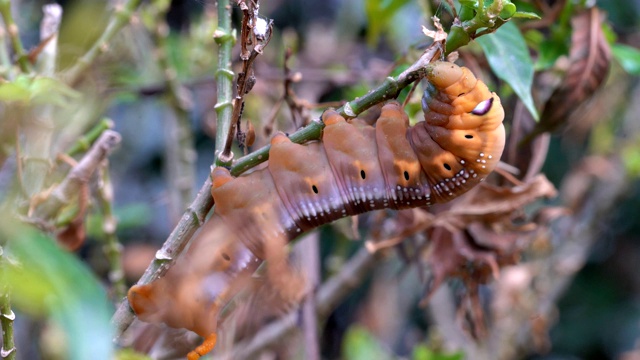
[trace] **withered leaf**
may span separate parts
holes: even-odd
[[[463,201],[456,202],[450,210],[437,215],[436,222],[457,217],[461,220],[465,220],[470,221],[475,219],[480,220],[485,219],[487,220],[502,217],[511,213],[540,198],[556,197],[557,191],[551,182],[544,175],[539,174],[523,185],[517,186],[511,188],[505,187],[499,187],[484,183],[467,198]]]
[[[604,15],[597,7],[593,7],[574,16],[571,21],[573,30],[569,60],[570,64],[561,86],[555,90],[546,104],[539,123],[534,130],[534,134],[555,130],[566,123],[570,116],[578,106],[590,98],[603,83],[608,73],[611,61],[611,50],[602,30],[602,26]]]

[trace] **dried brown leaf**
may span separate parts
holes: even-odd
[[[398,213],[398,227],[394,231],[394,236],[389,236],[379,241],[366,243],[367,248],[373,252],[400,244],[408,237],[436,226],[447,228],[451,232],[467,229],[469,225],[476,221],[482,223],[491,224],[495,231],[498,227],[508,227],[512,220],[512,213],[520,211],[525,206],[542,198],[549,198],[557,196],[557,191],[551,182],[544,175],[540,174],[521,185],[512,187],[499,187],[484,183],[463,197],[454,202],[450,208],[439,211],[435,215],[421,209],[406,210]],[[499,246],[496,244],[508,241],[508,239],[497,239],[493,246]],[[505,230],[513,230],[513,227]]]
[[[549,198],[557,196],[557,191],[553,185],[543,174],[539,174],[526,183],[520,186],[510,187],[499,187],[484,183],[468,197],[463,201],[457,202],[448,212],[437,215],[436,222],[444,218],[458,217],[466,223],[472,220],[491,220],[507,216],[528,204],[541,198]]]
[[[545,106],[540,122],[536,128],[534,133],[540,133],[548,131],[552,131],[565,124],[570,116],[578,106],[590,98],[603,83],[608,73],[611,61],[611,50],[602,30],[603,14],[596,6],[576,15],[572,19],[572,26],[573,30],[570,54],[570,65],[561,86],[555,90]]]

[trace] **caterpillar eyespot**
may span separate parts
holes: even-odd
[[[505,133],[502,123],[504,112],[497,95],[493,93],[466,68],[445,62],[438,62],[427,75],[428,85],[422,100],[425,121],[409,126],[408,118],[397,102],[385,104],[374,128],[357,119],[348,122],[334,110],[325,111],[321,118],[326,126],[321,141],[303,145],[295,144],[283,133],[276,134],[272,140],[267,167],[236,178],[225,168],[215,168],[212,173],[212,195],[215,201],[215,214],[204,226],[189,248],[163,278],[146,285],[135,285],[128,293],[129,302],[140,319],[189,329],[208,339],[216,332],[218,314],[231,297],[242,289],[239,275],[252,273],[266,256],[265,245],[270,238],[290,240],[305,232],[343,217],[385,208],[398,209],[426,206],[453,199],[485,179],[498,163],[504,147]]]
[[[493,97],[489,99],[481,102],[471,111],[472,114],[477,115],[483,115],[487,113],[491,108],[493,101]]]

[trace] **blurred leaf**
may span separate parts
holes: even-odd
[[[36,77],[32,83],[30,89],[31,102],[38,104],[52,104],[60,106],[67,105],[69,98],[79,98],[80,94],[62,82],[56,79],[45,77]]]
[[[13,82],[5,82],[0,84],[0,101],[6,102],[17,101],[26,101],[30,98],[30,93],[28,88],[29,84],[29,78],[25,75],[20,74]]]
[[[120,350],[116,353],[115,360],[151,360],[151,358],[150,357],[130,349],[124,349]]]
[[[370,47],[375,47],[382,33],[386,31],[388,26],[390,26],[391,20],[397,11],[403,6],[409,2],[409,0],[365,0],[365,12],[368,20],[367,39],[367,45]]]
[[[491,67],[498,77],[510,84],[516,93],[536,120],[540,118],[535,107],[531,93],[531,89],[534,70],[532,61],[524,39],[519,30],[514,24],[509,22],[500,27],[495,33],[480,37],[476,41],[480,44],[484,51]]]
[[[570,116],[580,104],[590,99],[605,80],[607,76],[611,60],[611,51],[602,31],[602,13],[595,7],[575,15],[572,20],[573,30],[569,61],[569,67],[560,86],[555,90],[545,105],[540,122],[536,126],[532,134],[555,130],[567,123]]]
[[[456,353],[446,353],[436,352],[432,350],[424,344],[420,344],[413,349],[412,356],[412,360],[462,360],[464,357],[464,353],[460,352]]]
[[[47,316],[58,322],[65,331],[69,340],[69,355],[72,360],[97,359],[112,359],[113,346],[112,341],[113,332],[110,325],[110,317],[112,310],[105,291],[89,269],[75,257],[56,246],[53,240],[36,230],[5,218],[0,221],[0,237],[5,244],[6,256],[13,261],[5,262],[5,280],[11,289],[13,302],[16,308],[35,315]]]
[[[120,207],[115,209],[115,216],[118,220],[118,231],[122,231],[142,227],[150,223],[152,219],[151,216],[151,209],[147,204],[139,203],[135,203]],[[103,216],[99,213],[91,213],[87,218],[87,235],[94,238],[100,238],[105,235],[102,228],[103,224]]]
[[[22,102],[26,105],[33,104],[52,104],[62,106],[67,104],[69,98],[78,98],[80,94],[60,81],[52,78],[44,77],[35,77],[21,74],[12,82],[0,83],[0,101],[8,102],[15,101]]]
[[[347,360],[391,360],[392,356],[385,351],[378,341],[372,334],[362,327],[358,326],[353,326],[348,329],[342,345],[342,359]]]
[[[617,40],[618,37],[611,25],[607,22],[603,22],[601,28],[606,40],[609,44],[614,44]]]
[[[555,36],[545,40],[540,44],[539,51],[539,55],[535,65],[536,70],[544,70],[549,68],[553,66],[560,56],[568,54],[569,50],[568,44],[566,43],[565,38]]]
[[[640,75],[640,50],[626,45],[620,44],[612,44],[612,52],[617,61],[619,62],[626,72],[632,75]]]
[[[512,18],[534,19],[540,19],[540,17],[538,14],[531,12],[527,12],[519,11],[512,15]]]
[[[640,176],[640,142],[632,145],[624,147],[622,150],[622,157],[625,167],[629,174],[636,177]]]

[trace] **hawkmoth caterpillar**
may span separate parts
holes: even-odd
[[[356,118],[348,122],[334,110],[325,111],[322,117],[325,127],[321,141],[302,145],[293,143],[283,134],[277,134],[271,141],[268,165],[264,168],[234,179],[226,168],[215,168],[212,173],[212,195],[216,204],[214,216],[202,229],[189,248],[164,277],[150,284],[133,286],[128,295],[131,306],[140,319],[188,329],[208,339],[208,345],[189,355],[194,359],[209,349],[215,341],[218,314],[227,301],[245,285],[242,280],[252,273],[267,255],[264,245],[272,239],[290,240],[314,228],[343,217],[385,208],[398,209],[427,206],[451,200],[483,181],[498,163],[504,147],[505,131],[502,123],[504,112],[498,96],[492,92],[466,68],[447,62],[436,62],[427,73],[428,84],[422,100],[425,120],[410,127],[408,117],[396,102],[385,104],[374,128]]]

